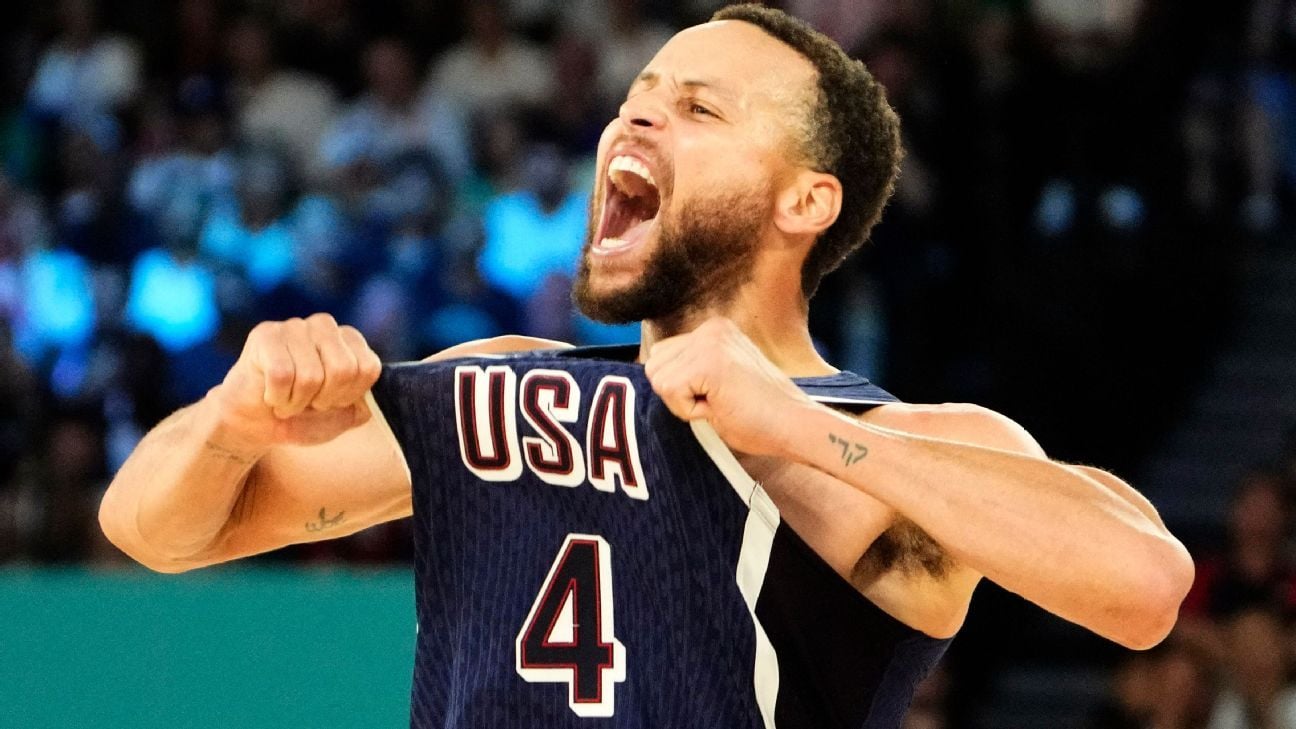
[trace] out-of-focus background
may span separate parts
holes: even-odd
[[[194,575],[160,577],[131,566],[100,534],[94,515],[105,483],[149,426],[218,382],[255,322],[327,311],[360,328],[386,360],[417,358],[462,340],[514,331],[579,342],[632,341],[635,329],[599,327],[572,313],[567,288],[583,234],[595,143],[633,77],[674,30],[707,18],[715,0],[56,0],[0,4],[0,727],[400,726],[406,714],[413,622],[407,525],[400,523]],[[1143,489],[1195,553],[1199,576],[1173,638],[1151,653],[1126,653],[987,584],[939,674],[922,687],[907,727],[1295,728],[1296,581],[1289,507],[1296,464],[1296,0],[1178,3],[1165,0],[790,0],[781,4],[832,35],[881,78],[903,120],[907,157],[897,194],[870,246],[826,282],[813,307],[814,332],[827,355],[913,401],[977,401],[1023,422],[1055,457],[1108,467]]]

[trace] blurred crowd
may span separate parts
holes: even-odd
[[[1095,715],[1094,729],[1284,729],[1296,726],[1296,550],[1294,546],[1293,498],[1296,494],[1296,430],[1292,431],[1273,464],[1250,469],[1235,486],[1226,524],[1220,539],[1198,551],[1196,581],[1181,610],[1180,620],[1170,638],[1151,652],[1125,654],[1113,676],[1111,701]]]
[[[716,0],[177,0],[9,2],[0,11],[0,562],[113,562],[122,558],[102,540],[93,515],[107,480],[148,427],[219,382],[255,322],[327,311],[360,329],[385,360],[417,358],[459,341],[513,331],[583,343],[633,341],[635,328],[597,326],[572,311],[569,279],[584,236],[595,145],[633,77],[676,29],[706,19]],[[1054,454],[1131,470],[1174,416],[1185,389],[1228,321],[1238,267],[1257,250],[1286,244],[1296,175],[1296,0],[1182,4],[1162,0],[785,0],[779,4],[826,31],[873,69],[902,117],[907,156],[895,199],[868,250],[826,281],[812,311],[813,332],[828,356],[914,401],[969,400],[997,407],[1026,424]],[[1203,565],[1183,639],[1128,661],[1119,673],[1120,726],[1206,726],[1151,717],[1153,684],[1184,704],[1182,715],[1237,717],[1210,727],[1293,726],[1259,721],[1257,705],[1296,714],[1285,680],[1292,646],[1284,626],[1295,601],[1284,476],[1258,471],[1241,486],[1225,549]],[[279,559],[385,561],[407,557],[406,526],[395,524],[336,542],[288,549]],[[1236,692],[1192,703],[1223,675],[1253,675],[1264,696]],[[1148,404],[1111,421],[1105,410],[1132,401]]]
[[[1163,643],[1147,652],[1119,651],[1102,695],[1073,699],[1055,708],[1047,725],[1095,729],[1296,729],[1296,520],[1296,431],[1293,427],[1271,462],[1248,469],[1234,486],[1228,516],[1218,533],[1195,543],[1196,580],[1181,609],[1178,625]],[[903,729],[944,729],[985,725],[976,721],[987,714],[983,705],[962,706],[958,683],[966,692],[967,676],[943,664],[918,690]],[[1067,663],[1067,658],[1045,646],[1055,662]],[[991,658],[980,654],[970,659],[983,667]],[[1078,702],[1080,716],[1073,716]]]

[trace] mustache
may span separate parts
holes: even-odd
[[[633,131],[623,131],[614,138],[608,148],[610,150],[623,146],[630,148],[646,157],[657,179],[659,197],[666,198],[673,189],[673,162],[662,150],[660,144],[647,136]],[[606,176],[602,176],[599,181],[600,185],[607,184]]]
[[[606,196],[606,186],[610,184],[605,171],[613,149],[623,146],[630,148],[647,158],[657,180],[659,201],[663,204],[672,193],[674,180],[673,163],[662,152],[659,144],[644,135],[629,131],[622,131],[612,138],[606,147],[608,151],[600,163],[588,203],[586,217],[587,218],[585,240],[583,251],[587,251],[593,245],[597,227],[603,214],[603,208]]]

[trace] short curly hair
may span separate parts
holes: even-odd
[[[860,61],[850,58],[838,44],[803,21],[778,10],[747,2],[722,8],[711,17],[712,21],[732,20],[750,23],[798,52],[816,68],[818,77],[817,92],[807,113],[801,140],[802,152],[813,169],[837,176],[843,187],[842,209],[836,222],[823,232],[807,256],[802,268],[802,290],[807,299],[812,297],[823,277],[840,266],[847,256],[866,241],[893,192],[902,154],[898,117],[888,102],[883,88]]]

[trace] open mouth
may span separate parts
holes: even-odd
[[[630,249],[644,240],[656,219],[661,203],[657,184],[647,166],[638,158],[627,155],[618,155],[611,160],[608,166],[608,182],[601,223],[594,247],[595,252],[605,255]]]

